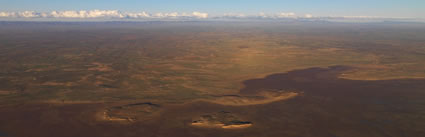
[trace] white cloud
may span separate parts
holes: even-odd
[[[62,11],[40,12],[33,11],[11,12],[0,12],[0,18],[57,18],[61,19],[65,18],[92,19],[96,18],[105,19],[206,19],[210,18],[209,14],[204,12],[195,11],[190,13],[181,13],[177,12],[161,13],[162,12],[157,13],[137,12],[123,12],[116,10],[82,10],[78,11],[70,10],[68,11]],[[219,16],[214,16],[210,19],[225,18],[232,19],[296,19],[300,18],[305,19],[309,18],[322,19],[408,19],[406,18],[388,18],[372,16],[314,16],[310,14],[298,15],[296,13],[292,12],[268,13],[262,13],[248,15],[241,13],[227,13],[223,15]]]
[[[267,18],[268,17],[264,12],[260,12],[258,15],[258,17]]]
[[[65,18],[99,18],[103,17],[116,18],[121,18],[125,17],[125,15],[116,10],[94,10],[88,11],[83,10],[79,11],[53,11],[46,15],[46,17]]]
[[[18,16],[23,17],[30,18],[37,17],[41,17],[38,15],[40,14],[33,11],[23,11],[25,12],[20,12],[19,11]]]
[[[147,13],[143,11],[144,12],[138,13],[127,13],[127,17],[132,18],[147,18],[151,17],[151,14]]]
[[[307,18],[312,18],[314,16],[310,14],[305,14],[304,17]]]
[[[192,13],[193,16],[199,18],[208,18],[208,13],[204,13],[195,11],[195,12]]]
[[[245,14],[241,13],[225,13],[225,15],[224,13],[222,17],[231,18],[243,18],[247,17]]]
[[[260,18],[268,18],[272,19],[283,18],[295,18],[297,17],[295,13],[293,12],[282,12],[274,14],[268,14],[261,12],[259,14],[255,16],[251,16],[251,17]]]
[[[121,12],[117,10],[92,10],[88,11],[84,10],[76,11],[71,10],[69,11],[62,11],[40,12],[31,11],[15,12],[0,12],[0,17],[4,17],[25,18],[136,18],[134,19],[141,18],[179,18],[183,17],[190,18],[198,18],[203,19],[208,18],[208,13],[198,12],[197,11],[190,13],[192,14],[174,12],[168,13],[158,13],[152,14],[144,12],[138,12],[134,13],[128,12]]]
[[[362,19],[369,19],[378,18],[382,18],[384,17],[372,16],[342,16],[343,18],[347,18]]]
[[[173,13],[167,13],[166,16],[169,17],[178,17],[179,15],[179,13],[175,12],[171,12]]]
[[[294,17],[297,15],[295,13],[291,12],[286,13],[282,12],[282,13],[277,14],[277,17],[282,18]]]
[[[159,12],[161,13],[157,13],[152,16],[154,18],[175,18],[180,17],[179,13],[175,12],[169,13],[163,13]]]
[[[0,17],[15,17],[16,15],[16,13],[12,12],[0,12]]]
[[[33,11],[25,11],[21,12],[0,12],[0,17],[19,17],[28,18],[41,17],[41,14]]]
[[[208,13],[197,12],[193,12],[192,14],[183,13],[174,12],[170,13],[157,13],[152,16],[152,17],[157,18],[180,18],[184,17],[188,18],[186,17],[193,18],[208,18]]]

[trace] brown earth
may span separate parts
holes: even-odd
[[[106,108],[121,107],[127,109],[117,109],[116,114],[136,114],[133,116],[143,116],[138,112],[128,108],[134,103],[107,102],[102,103],[76,104],[26,103],[14,105],[5,105],[0,107],[0,132],[13,137],[50,137],[98,136],[111,137],[119,136],[128,137],[136,136],[153,137],[165,137],[169,136],[184,137],[214,137],[218,136],[229,137],[239,136],[250,137],[303,136],[327,137],[332,136],[340,137],[345,136],[374,136],[378,137],[397,136],[422,137],[424,133],[425,95],[423,91],[425,84],[425,79],[407,79],[367,81],[342,79],[338,76],[351,68],[340,66],[325,68],[312,68],[271,75],[263,78],[248,80],[244,82],[245,86],[240,92],[240,96],[251,96],[260,95],[265,90],[270,92],[287,91],[302,91],[303,95],[290,99],[255,105],[224,105],[207,102],[196,102],[181,104],[161,103],[160,111],[153,116],[140,121],[136,120],[125,124],[119,122],[99,120],[99,112],[104,112]],[[220,128],[200,128],[193,125],[194,121],[203,121],[198,123],[212,123]],[[216,112],[231,112],[230,116],[221,116]],[[238,126],[247,127],[236,130],[225,130],[225,128],[233,128]],[[141,106],[140,113],[151,112],[146,109]]]

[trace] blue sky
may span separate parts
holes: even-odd
[[[257,14],[261,12],[267,13],[292,12],[299,14],[311,14],[315,16],[370,16],[393,17],[408,17],[425,18],[425,0],[307,0],[222,0],[140,0],[0,0],[0,11],[6,11],[13,12],[29,10],[33,11],[46,12],[56,10],[56,11],[71,10],[91,10],[95,9],[106,10],[117,10],[129,12],[138,12],[143,11],[155,13],[156,12],[191,12],[195,11],[206,12],[212,15],[221,15],[225,13]]]

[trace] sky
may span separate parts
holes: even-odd
[[[208,13],[209,17],[214,16],[221,16],[227,14],[255,15],[264,13],[268,14],[289,13],[294,13],[300,16],[310,15],[315,16],[360,16],[383,17],[423,18],[425,18],[425,0],[148,0],[62,0],[0,0],[0,12],[13,12],[34,11],[39,12],[66,11],[70,10],[74,11],[87,10],[116,10],[124,12],[135,12],[162,13],[171,13],[173,12],[193,14],[193,12]]]

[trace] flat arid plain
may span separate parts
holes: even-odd
[[[182,22],[167,22],[0,22],[0,137],[421,137],[425,136],[425,24],[392,22],[370,23],[343,23],[312,21],[290,21],[284,22],[262,21],[228,21]]]

